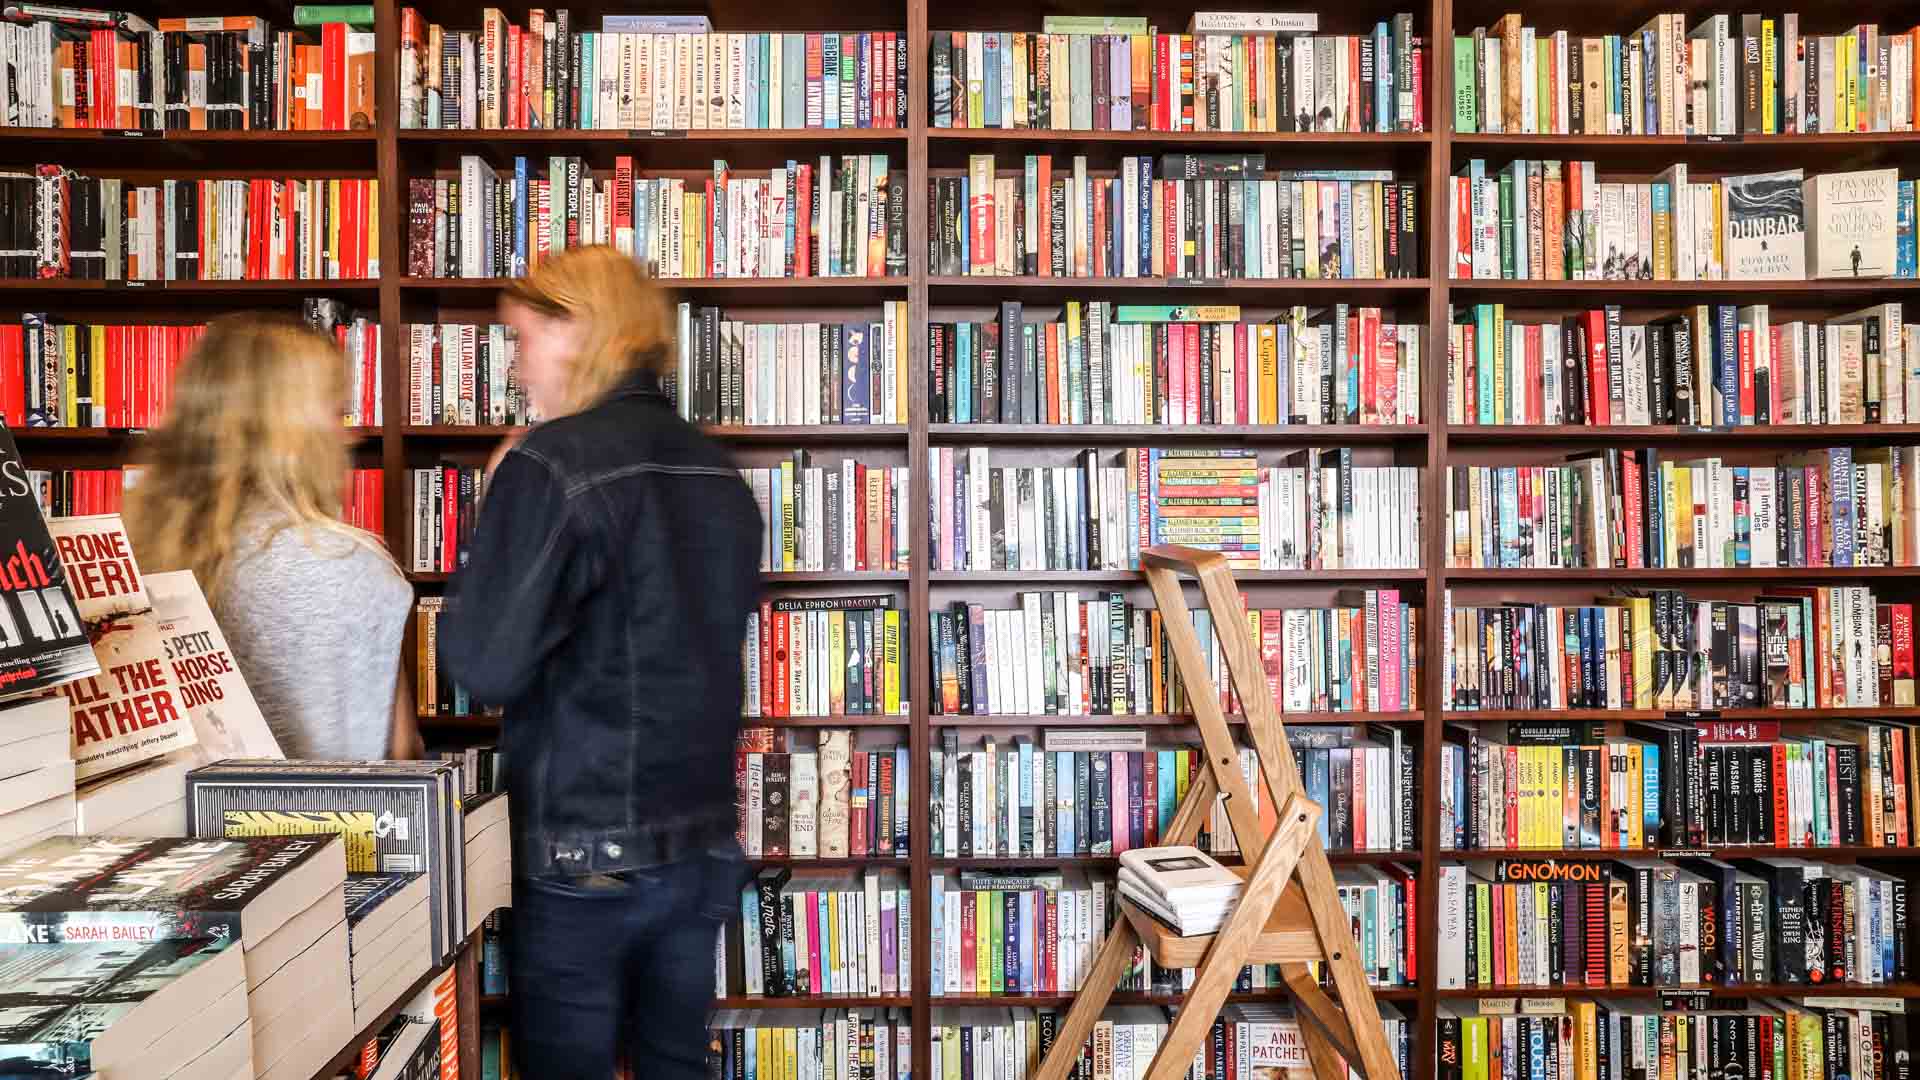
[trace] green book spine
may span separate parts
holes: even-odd
[[[1145,34],[1150,32],[1148,20],[1143,17],[1070,16],[1051,15],[1044,17],[1042,32],[1050,34]]]
[[[1473,40],[1471,36],[1455,36],[1454,43],[1455,130],[1460,133],[1476,133],[1478,129],[1478,90],[1475,82],[1476,68]]]
[[[293,19],[296,26],[317,26],[325,23],[342,22],[365,28],[371,28],[375,21],[374,6],[370,4],[336,4],[332,5],[295,5]]]
[[[1514,210],[1513,171],[1503,169],[1498,176],[1498,193],[1500,224],[1499,234],[1501,277],[1505,279],[1513,279],[1516,273],[1514,233]]]

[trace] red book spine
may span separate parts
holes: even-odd
[[[980,267],[991,268],[995,265],[994,233],[995,209],[992,189],[975,184],[968,191],[968,214],[971,272]]]
[[[1149,751],[1142,755],[1142,804],[1144,812],[1143,835],[1145,846],[1157,846],[1159,831],[1157,753]]]
[[[459,481],[460,469],[456,466],[446,466],[443,473],[444,487],[442,503],[443,525],[442,570],[451,573],[458,567]]]
[[[1110,182],[1103,179],[1090,179],[1094,194],[1093,226],[1090,244],[1093,263],[1093,275],[1097,277],[1109,276],[1111,272],[1107,255],[1110,246],[1105,239],[1108,235],[1108,215],[1107,210]]]
[[[508,114],[503,118],[504,126],[510,129],[522,129],[526,127],[524,108],[523,78],[524,64],[524,33],[519,25],[508,25],[505,101]]]
[[[851,787],[863,793],[850,816],[850,830],[849,853],[854,856],[864,856],[872,854],[869,824],[872,804],[876,796],[869,788],[870,753],[863,751],[854,751],[851,756]]]
[[[1233,326],[1233,343],[1236,376],[1234,384],[1235,398],[1235,423],[1242,425],[1250,424],[1248,387],[1252,377],[1248,347],[1247,324],[1239,323]],[[1370,346],[1367,352],[1373,352]]]
[[[864,571],[869,569],[867,557],[867,524],[868,516],[866,512],[867,492],[866,465],[857,462],[854,467],[854,487],[852,497],[859,499],[859,505],[854,516],[855,540],[855,571]]]
[[[1044,938],[1039,960],[1038,987],[1042,992],[1060,993],[1064,989],[1059,985],[1058,964],[1059,936],[1059,914],[1056,890],[1046,889],[1038,894],[1042,905],[1041,919]],[[937,895],[932,902],[941,902]]]
[[[1890,623],[1893,683],[1894,691],[1892,704],[1899,706],[1912,704],[1914,696],[1913,609],[1911,604],[1900,603],[1891,605]]]
[[[1038,236],[1035,248],[1037,254],[1036,267],[1038,276],[1051,276],[1051,249],[1052,229],[1050,212],[1052,179],[1051,174],[1051,156],[1039,155],[1037,162],[1035,195],[1039,204],[1036,208],[1035,217]]]
[[[322,23],[322,126],[324,130],[336,131],[347,130],[345,77],[347,24],[340,22]]]
[[[882,754],[877,757],[879,791],[870,795],[869,804],[890,807],[894,784],[894,757],[890,754]],[[874,837],[875,854],[892,854],[894,846],[891,820],[879,820]],[[872,678],[871,673],[874,665],[869,664],[865,666],[869,683]]]
[[[1185,423],[1191,425],[1200,423],[1201,407],[1199,389],[1201,385],[1200,374],[1199,337],[1192,327],[1187,327],[1187,332],[1184,336],[1184,409]]]
[[[1772,826],[1771,835],[1765,839],[1767,843],[1778,846],[1810,843],[1810,838],[1789,836],[1788,782],[1786,768],[1786,745],[1775,741],[1771,746],[1771,766]]]
[[[1589,386],[1588,385],[1587,418],[1590,425],[1607,426],[1611,424],[1611,415],[1608,395],[1609,371],[1607,356],[1607,334],[1604,311],[1596,309],[1583,312],[1588,342]]]
[[[1755,413],[1754,364],[1754,351],[1753,332],[1750,325],[1743,325],[1737,334],[1739,414],[1741,423],[1750,424],[1754,422]]]
[[[975,992],[976,955],[975,892],[963,889],[960,893],[960,899],[961,989],[967,992]]]
[[[811,226],[812,166],[808,164],[801,164],[797,181],[795,204],[789,209],[796,219],[794,264],[796,277],[812,276],[810,233]]]
[[[1768,413],[1771,423],[1778,424],[1783,423],[1784,396],[1784,380],[1780,375],[1779,365],[1784,355],[1782,333],[1784,328],[1777,326],[1769,326],[1769,343],[1770,369]]]
[[[1417,36],[1412,39],[1411,58],[1411,85],[1416,89],[1412,95],[1413,107],[1412,124],[1411,131],[1422,132],[1426,130],[1425,96],[1422,90],[1426,84],[1424,76],[1425,48],[1423,40]]]

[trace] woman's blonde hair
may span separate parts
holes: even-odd
[[[610,246],[600,245],[569,250],[543,262],[505,289],[501,300],[519,304],[549,316],[577,322],[585,328],[586,336],[572,369],[560,413],[573,413],[589,406],[637,369],[663,375],[673,366],[673,320],[667,295],[643,270],[635,259]]]
[[[345,536],[385,553],[379,540],[338,520],[351,461],[340,418],[351,387],[346,358],[326,337],[291,319],[237,314],[213,321],[174,377],[172,406],[147,443],[148,464],[125,498],[124,515],[139,561],[150,570],[191,569],[211,602],[218,600],[241,553],[246,516],[262,511],[271,513],[274,529],[307,525]]]

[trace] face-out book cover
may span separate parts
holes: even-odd
[[[98,672],[99,668],[29,477],[10,431],[0,425],[0,698],[42,691]]]

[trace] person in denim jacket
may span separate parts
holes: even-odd
[[[509,965],[516,1066],[528,1080],[608,1080],[623,1053],[635,1075],[660,1080],[704,1077],[705,1013],[712,996],[716,932],[747,876],[735,836],[733,753],[742,705],[742,647],[747,617],[759,597],[760,511],[725,451],[679,417],[661,382],[674,363],[673,322],[668,299],[632,259],[608,247],[590,247],[548,259],[503,292],[500,314],[519,334],[519,383],[542,422],[498,453],[464,565],[453,578],[439,628],[441,661],[477,701],[505,706],[502,745],[512,806],[515,884]]]

